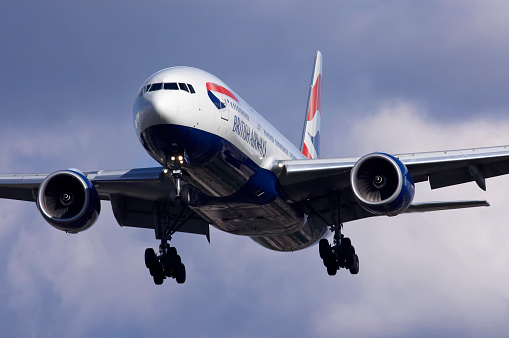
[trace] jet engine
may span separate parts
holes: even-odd
[[[360,158],[354,166],[351,172],[351,184],[355,198],[364,209],[376,215],[383,215],[394,216],[404,211],[409,207],[413,200],[415,191],[413,178],[404,164],[399,160],[393,156],[383,153],[373,153]]]
[[[52,173],[48,176],[39,187],[37,198],[37,204],[38,208],[45,220],[57,229],[71,233],[77,233],[85,230],[94,224],[98,217],[100,212],[100,201],[97,190],[86,176],[79,172],[74,170],[63,170]]]

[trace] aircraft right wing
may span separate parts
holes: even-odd
[[[340,192],[341,220],[345,222],[377,215],[368,211],[359,204],[359,199],[355,196],[351,174],[353,169],[370,156],[375,157],[379,154],[386,155],[388,159],[394,159],[393,167],[397,167],[396,161],[405,166],[415,182],[429,181],[431,188],[435,189],[468,182],[475,181],[481,189],[486,190],[485,178],[509,174],[509,146],[494,147],[447,151],[403,154],[393,156],[380,153],[370,154],[364,157],[352,158],[289,160],[275,162],[272,169],[276,174],[286,193],[291,200],[302,203],[308,208],[315,221],[322,225],[331,224],[329,195],[332,191]],[[404,212],[422,212],[483,206],[490,206],[486,201],[453,201],[449,202],[428,202],[410,205]]]

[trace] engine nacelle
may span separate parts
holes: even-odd
[[[413,200],[415,191],[413,178],[404,164],[399,160],[393,156],[383,153],[373,153],[360,158],[351,171],[351,183],[355,198],[364,209],[376,215],[383,215],[394,216],[404,211],[409,207]]]
[[[57,229],[71,233],[77,233],[85,230],[92,226],[99,216],[100,210],[100,200],[96,189],[87,177],[78,171],[70,170],[63,170],[52,173],[48,176],[39,187],[37,198],[37,204],[38,208],[45,220]]]

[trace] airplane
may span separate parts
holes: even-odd
[[[170,277],[180,284],[186,281],[185,266],[175,247],[170,245],[172,237],[179,232],[205,235],[210,243],[210,226],[231,234],[248,236],[267,249],[286,252],[305,249],[318,243],[319,254],[329,275],[335,275],[342,267],[352,274],[359,273],[359,259],[351,240],[342,233],[343,223],[374,216],[394,216],[407,213],[489,206],[487,201],[475,200],[413,203],[415,183],[428,182],[433,189],[474,181],[481,189],[486,190],[485,179],[509,173],[509,146],[393,155],[381,151],[354,158],[320,158],[320,136],[322,69],[322,53],[316,51],[300,149],[296,147],[223,81],[206,71],[189,67],[173,67],[164,69],[150,76],[139,89],[133,107],[134,126],[140,142],[149,155],[159,163],[159,167],[122,170],[105,170],[82,172],[76,169],[59,170],[48,174],[0,174],[0,198],[35,202],[43,218],[56,229],[75,234],[90,228],[100,215],[101,201],[109,201],[119,226],[153,229],[160,243],[158,253],[152,247],[145,250],[145,264],[157,286]]]

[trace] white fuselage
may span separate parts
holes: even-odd
[[[197,128],[225,139],[240,149],[259,166],[266,169],[270,169],[274,160],[305,158],[298,149],[238,95],[218,78],[211,74],[199,69],[188,67],[173,67],[159,71],[146,80],[136,99],[134,112],[135,125],[138,136],[148,127],[160,124],[170,124]],[[142,89],[147,85],[154,83],[182,83],[191,84],[195,90],[196,94],[191,94],[183,90],[159,90],[142,93]],[[227,95],[215,92],[216,96],[227,106],[221,110],[216,107],[207,94],[207,83],[214,83],[228,89],[239,100],[236,101]],[[266,151],[261,151],[253,143],[256,136],[266,147]],[[161,163],[160,159],[155,159]]]
[[[277,179],[271,170],[276,160],[305,159],[300,151],[238,95],[218,78],[202,70],[186,67],[174,67],[159,71],[147,79],[138,93],[133,109],[135,126],[140,141],[150,155],[168,170],[181,170],[185,173],[189,183],[213,199],[192,209],[221,230],[232,233],[251,236],[262,245],[278,250],[296,250],[310,245],[323,236],[323,231],[315,233],[308,227],[305,213],[288,204],[278,187]],[[293,243],[290,238],[293,234],[310,239],[302,243]],[[264,239],[270,239],[271,244],[264,243]]]

